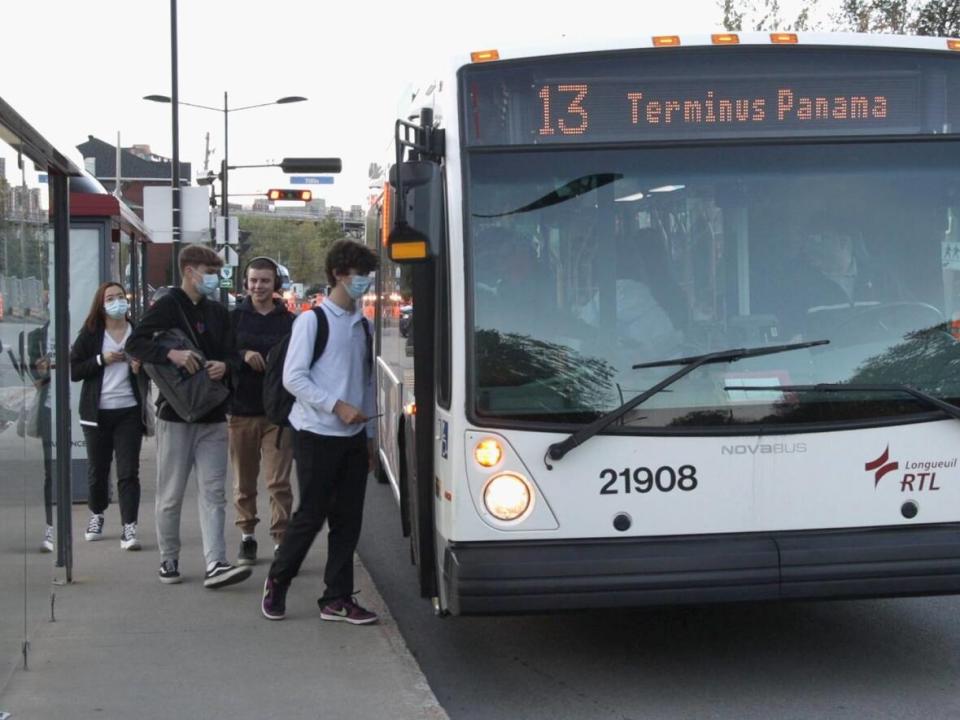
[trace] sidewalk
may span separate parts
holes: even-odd
[[[370,627],[320,621],[316,598],[321,594],[326,535],[319,536],[288,596],[286,620],[271,623],[260,615],[259,601],[272,547],[263,522],[257,527],[261,558],[249,581],[213,592],[202,587],[203,565],[194,482],[183,507],[181,568],[183,585],[162,585],[157,579],[158,558],[153,511],[155,480],[155,442],[146,439],[141,466],[143,490],[139,529],[144,548],[140,553],[120,551],[118,510],[114,503],[106,512],[105,540],[91,544],[82,540],[88,514],[86,506],[74,506],[74,583],[68,586],[54,586],[56,622],[42,624],[32,639],[30,671],[18,670],[0,700],[0,710],[11,713],[11,720],[103,719],[250,720],[265,718],[447,720],[368,575],[357,559],[356,579],[361,603],[380,614],[381,622]],[[239,542],[228,488],[227,541],[229,559],[233,562]],[[261,516],[270,516],[265,493],[258,498]]]

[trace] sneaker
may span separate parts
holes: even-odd
[[[328,601],[324,604],[324,599],[317,600],[321,607],[321,619],[332,621],[343,621],[357,625],[376,623],[379,617],[374,613],[358,605],[351,597]]]
[[[85,534],[85,539],[88,541],[97,541],[102,539],[102,534],[104,522],[104,515],[100,514],[91,514]]]
[[[285,616],[285,597],[289,586],[280,584],[268,576],[264,584],[264,588],[261,606],[262,613],[268,620],[282,620]]]
[[[54,548],[54,528],[48,524],[45,529],[44,536],[41,546],[41,552],[48,553],[53,552]]]
[[[212,569],[206,572],[204,582],[204,587],[214,589],[227,586],[238,583],[250,577],[252,573],[252,568],[248,566],[234,566],[224,562],[218,562]]]
[[[237,565],[246,566],[255,565],[257,557],[257,541],[252,537],[242,539],[237,561]]]
[[[123,525],[121,540],[121,549],[127,551],[137,551],[141,550],[141,545],[137,537],[137,527],[136,523],[127,523]]]
[[[167,584],[177,584],[181,582],[181,578],[178,567],[178,560],[163,560],[158,575],[160,582]]]

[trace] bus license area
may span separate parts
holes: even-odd
[[[856,95],[814,96],[798,94],[790,88],[779,88],[775,99],[763,97],[736,97],[718,98],[713,91],[708,91],[703,99],[665,99],[639,92],[627,92],[632,125],[710,125],[726,123],[768,123],[772,120],[779,123],[790,123],[810,121],[837,121],[884,120],[888,114],[888,97],[881,95],[874,96]],[[770,108],[775,108],[775,115],[770,115]]]

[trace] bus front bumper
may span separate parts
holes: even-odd
[[[448,608],[454,615],[594,608],[813,598],[847,598],[960,593],[960,525],[944,525],[766,534],[712,535],[686,537],[466,543],[448,543],[444,549],[441,582],[445,584]]]

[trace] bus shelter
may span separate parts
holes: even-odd
[[[55,503],[56,497],[68,497],[70,490],[70,466],[60,462],[58,449],[71,447],[69,412],[56,410],[68,407],[70,386],[67,358],[69,354],[69,273],[70,261],[68,180],[82,171],[36,130],[31,123],[0,97],[0,288],[4,309],[0,323],[0,519],[0,577],[5,578],[0,600],[0,677],[7,677],[14,665],[28,662],[30,641],[37,626],[49,617],[52,579],[71,580],[72,570],[70,503]]]

